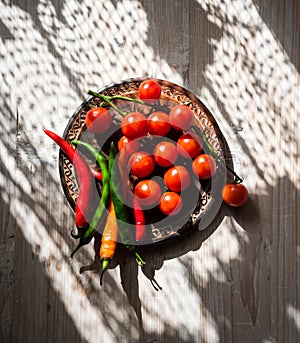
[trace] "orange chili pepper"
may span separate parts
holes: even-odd
[[[100,283],[102,286],[102,280],[104,272],[106,271],[115,253],[117,244],[118,232],[118,227],[117,220],[113,203],[113,202],[110,198],[109,205],[109,212],[107,217],[106,224],[103,230],[100,251],[99,253],[100,257],[102,271],[100,279]]]

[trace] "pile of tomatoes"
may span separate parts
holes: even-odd
[[[144,209],[158,208],[163,215],[169,216],[179,214],[183,205],[182,192],[188,190],[195,180],[210,180],[216,172],[217,164],[214,158],[209,154],[203,152],[203,143],[201,137],[192,130],[194,122],[194,113],[187,104],[177,104],[167,112],[158,108],[144,114],[142,110],[132,111],[124,116],[118,125],[122,136],[118,139],[117,146],[120,153],[126,161],[128,178],[132,180],[131,189],[133,195]],[[90,108],[86,115],[85,120],[87,129],[96,134],[102,134],[109,131],[113,122],[111,111],[103,107]],[[245,185],[231,183],[224,186],[223,201],[232,206],[240,206],[244,204],[249,196]],[[138,98],[145,104],[154,104],[158,102],[161,96],[161,87],[156,80],[150,79],[141,82],[138,91]]]

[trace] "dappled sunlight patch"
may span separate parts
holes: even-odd
[[[184,334],[186,331],[186,336],[193,337],[197,331],[198,339],[208,339],[208,334],[212,341],[218,341],[220,336],[219,327],[224,319],[220,318],[217,319],[213,317],[210,311],[216,304],[202,303],[211,297],[215,298],[210,289],[210,284],[215,283],[220,284],[220,288],[225,287],[232,282],[232,278],[230,266],[231,261],[236,261],[240,259],[240,253],[239,244],[235,232],[229,230],[223,223],[221,227],[212,234],[209,241],[204,242],[198,252],[190,252],[175,260],[165,261],[162,269],[156,271],[155,278],[163,289],[158,293],[148,287],[149,281],[142,276],[139,278],[140,288],[140,296],[142,303],[143,316],[148,318],[144,325],[147,332],[157,331],[158,335],[163,333],[165,327],[170,323],[176,328],[181,328],[178,330],[180,339],[184,339]],[[198,260],[196,264],[194,260]]]
[[[298,309],[294,306],[290,304],[287,307],[286,311],[288,316],[293,322],[298,331],[300,331],[300,310]]]
[[[210,107],[218,120],[225,136],[230,137],[231,146],[241,146],[244,155],[248,154],[248,165],[255,167],[248,170],[263,178],[267,184],[274,186],[279,178],[287,174],[296,186],[297,177],[294,173],[297,162],[297,142],[299,134],[299,127],[297,123],[297,117],[300,99],[299,76],[295,67],[290,61],[282,46],[261,18],[255,5],[251,0],[234,2],[225,0],[221,2],[207,1],[199,1],[200,5],[211,14],[208,17],[210,21],[224,30],[224,34],[220,41],[214,42],[214,62],[206,67],[205,74],[208,80],[209,91],[217,94],[225,111],[218,104],[214,104],[205,87],[199,91],[205,98],[209,98]],[[249,171],[250,178],[248,183],[248,175],[244,175],[247,186],[252,191],[252,179]],[[249,111],[252,115],[253,121],[244,122],[245,112],[249,118]],[[278,149],[283,152],[278,159]]]
[[[199,306],[199,295],[190,285],[189,278],[191,277],[190,272],[181,261],[186,259],[184,257],[179,259],[165,262],[162,270],[157,271],[155,277],[163,290],[157,293],[149,288],[149,281],[144,278],[139,278],[140,284],[140,296],[142,303],[143,314],[148,318],[144,325],[145,330],[149,332],[157,331],[158,334],[163,334],[166,323],[172,323],[172,327],[179,329],[180,334],[184,334],[185,329],[191,334],[198,330],[201,309]],[[180,336],[181,340],[184,337]],[[186,324],[188,321],[189,325]]]
[[[98,88],[108,84],[128,77],[139,76],[156,76],[176,82],[183,82],[176,72],[170,68],[167,62],[155,55],[152,48],[146,44],[148,23],[145,11],[139,2],[124,0],[114,4],[108,1],[95,3],[88,0],[84,6],[80,5],[80,9],[78,12],[78,1],[71,1],[62,5],[61,13],[66,22],[58,21],[55,17],[51,23],[47,23],[44,19],[54,12],[53,6],[47,2],[40,2],[38,8],[40,19],[51,43],[57,48],[57,52],[61,58],[62,64],[67,66],[77,79],[79,85],[83,85],[87,88]],[[86,89],[82,88],[82,92]]]
[[[219,282],[224,283],[231,279],[230,270],[230,264],[231,260],[235,261],[240,259],[239,243],[235,234],[229,230],[226,226],[228,223],[228,219],[225,219],[216,231],[210,236],[210,241],[204,242],[201,248],[201,253],[199,258],[198,271],[198,277],[203,280],[204,286],[208,284],[212,278]]]
[[[64,2],[59,17],[51,3],[40,0],[34,16],[15,5],[0,4],[1,19],[12,34],[11,39],[0,40],[1,56],[5,62],[1,64],[0,75],[3,95],[12,113],[9,119],[5,106],[1,106],[3,141],[0,148],[1,159],[6,161],[6,169],[4,177],[12,180],[2,197],[16,221],[24,238],[30,245],[34,254],[45,267],[45,272],[66,310],[83,339],[89,342],[98,341],[99,322],[105,322],[108,330],[100,336],[107,342],[114,342],[114,337],[125,334],[120,330],[120,323],[131,329],[131,337],[139,337],[138,323],[135,319],[130,323],[126,317],[129,311],[124,310],[124,293],[119,274],[119,266],[109,272],[110,276],[103,288],[103,292],[99,292],[99,275],[87,273],[79,275],[79,270],[82,265],[78,259],[68,259],[75,243],[67,236],[74,223],[70,218],[71,210],[63,201],[57,165],[58,148],[42,133],[42,127],[49,128],[61,135],[69,119],[76,108],[87,95],[86,91],[91,87],[99,88],[110,82],[123,79],[125,74],[143,76],[152,74],[156,76],[181,82],[181,77],[146,44],[147,32],[147,16],[138,2],[118,2],[116,7],[110,2],[96,3],[92,2],[80,3],[78,12],[78,1]],[[80,260],[89,261],[95,259],[91,249],[83,249]],[[43,194],[43,185],[47,182],[47,194]],[[74,313],[74,307],[81,310]],[[10,196],[11,192],[14,196],[13,202]],[[53,227],[48,228],[50,221]],[[115,56],[116,48],[119,56]],[[28,96],[28,88],[32,96]],[[88,10],[93,5],[93,11]],[[40,128],[40,134],[35,134]]]
[[[0,39],[0,77],[2,96],[0,109],[1,129],[0,159],[3,163],[0,174],[1,198],[39,262],[44,265],[46,274],[83,340],[99,343],[99,337],[106,342],[121,341],[126,336],[138,340],[140,324],[146,333],[155,333],[154,337],[168,335],[186,341],[198,340],[217,342],[221,340],[220,325],[232,325],[231,318],[213,316],[216,310],[224,305],[214,292],[234,292],[234,296],[243,297],[243,305],[249,305],[252,317],[256,319],[258,299],[257,279],[259,270],[256,255],[261,247],[260,226],[244,229],[234,216],[225,219],[214,233],[196,250],[164,262],[162,268],[156,271],[155,277],[163,289],[159,292],[154,291],[144,274],[139,271],[136,299],[141,301],[142,318],[138,318],[135,307],[129,302],[118,266],[108,272],[102,289],[99,285],[99,275],[90,273],[79,274],[80,266],[95,259],[92,247],[83,250],[77,259],[68,259],[75,242],[68,235],[74,224],[70,209],[66,203],[60,185],[58,166],[58,149],[41,131],[43,126],[62,135],[69,119],[83,99],[87,97],[86,91],[90,88],[100,88],[112,82],[135,76],[152,76],[183,84],[183,78],[168,60],[162,59],[148,43],[149,25],[147,14],[139,1],[62,1],[59,15],[52,2],[40,0],[32,15],[16,5],[0,3],[1,19],[12,35]],[[252,1],[235,1],[199,0],[199,5],[206,11],[208,20],[223,31],[221,40],[208,38],[214,59],[202,71],[206,82],[197,87],[197,94],[210,109],[228,140],[237,172],[243,176],[252,195],[271,197],[281,178],[287,177],[296,188],[299,183],[298,164],[300,89],[298,72],[273,34],[263,21]],[[286,309],[286,315],[299,330],[299,310],[291,303]],[[281,209],[274,200],[271,212],[275,221]],[[284,212],[279,230],[286,224],[293,208]],[[240,265],[240,280],[232,280],[233,269],[238,269]],[[273,248],[268,241],[265,248],[270,255]],[[239,281],[243,284],[238,290],[233,283]],[[245,260],[245,256],[252,258],[251,263]],[[99,336],[100,328],[107,328]],[[245,117],[253,119],[246,122]]]

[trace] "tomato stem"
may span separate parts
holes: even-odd
[[[124,101],[129,101],[137,103],[144,105],[146,105],[146,103],[144,101],[137,99],[132,98],[119,95],[117,95],[109,97],[110,100],[117,99],[126,100]]]
[[[104,101],[108,104],[115,110],[120,114],[123,116],[125,116],[129,113],[124,111],[123,111],[118,108],[115,104],[113,104],[111,100],[115,99],[116,96],[111,97],[103,95],[104,94],[99,93],[89,90],[88,93],[90,95],[92,95],[99,98]]]
[[[121,111],[117,106],[112,103],[112,100],[116,99],[120,99],[126,101],[128,101],[151,107],[153,109],[165,109],[166,106],[161,105],[160,102],[156,104],[147,103],[141,100],[123,96],[122,95],[106,96],[100,93],[95,92],[89,89],[88,94],[89,94],[99,98],[103,100],[120,114],[124,116],[128,114],[128,112]],[[198,127],[194,126],[195,130],[201,136],[202,140],[205,145],[209,150],[211,154],[216,160],[220,161],[220,157],[215,151],[208,141],[206,136],[202,133]],[[243,179],[239,176],[237,174],[226,162],[222,161],[225,166],[230,172],[234,178],[233,183],[242,183]],[[184,105],[188,106],[192,103],[188,102]]]
[[[100,93],[94,92],[96,91],[89,90],[87,94],[92,95],[101,99],[108,104],[120,114],[124,116],[128,114],[128,112],[122,111],[115,105],[114,105],[112,101],[116,99],[118,99],[131,102],[150,107],[155,110],[164,110],[168,109],[169,110],[168,106],[161,105],[160,103],[156,104],[148,103],[138,99],[122,96],[123,95],[106,96]],[[102,103],[99,105],[102,106]]]

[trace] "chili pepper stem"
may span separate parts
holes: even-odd
[[[84,234],[79,237],[80,239],[79,243],[78,244],[74,250],[73,250],[71,254],[71,258],[73,258],[74,254],[83,246],[89,244],[92,239],[94,236],[94,225],[93,227],[91,223],[88,229]],[[93,221],[95,217],[96,216],[94,216]]]
[[[100,277],[100,284],[102,287],[103,281],[103,276],[106,270],[107,270],[111,260],[107,258],[103,258],[101,261],[101,265],[102,271]]]
[[[70,233],[72,238],[77,239],[83,236],[84,232],[82,233],[77,233],[76,235],[72,229],[71,233]]]
[[[138,252],[134,251],[134,254],[136,258],[136,260],[139,266],[142,266],[146,264],[146,263],[141,257]]]

